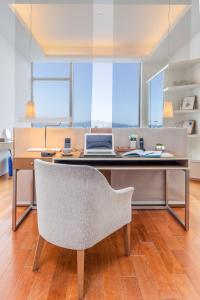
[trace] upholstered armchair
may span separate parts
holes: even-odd
[[[36,188],[38,225],[39,231],[39,238],[35,254],[33,271],[39,270],[39,260],[44,240],[61,247],[77,250],[78,287],[79,291],[79,299],[83,299],[84,291],[84,250],[91,247],[114,232],[122,227],[125,227],[125,245],[126,255],[130,254],[130,223],[132,219],[131,208],[131,200],[134,188],[130,187],[120,190],[113,190],[104,176],[95,168],[88,166],[80,166],[56,164],[46,162],[39,160],[35,160],[35,172]]]

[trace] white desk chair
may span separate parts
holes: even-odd
[[[78,287],[79,293],[79,299],[83,299],[84,291],[84,250],[91,247],[117,230],[124,226],[125,228],[125,237],[126,255],[130,255],[130,223],[132,218],[131,209],[131,200],[134,188],[130,187],[122,190],[113,190],[105,178],[99,171],[92,167],[54,164],[36,160],[35,165],[36,190],[38,213],[38,217],[39,239],[36,250],[33,268],[34,271],[39,269],[39,260],[44,240],[61,247],[77,250]]]

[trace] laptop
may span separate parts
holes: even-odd
[[[87,133],[86,135],[85,133],[84,152],[84,156],[116,156],[116,154],[114,150],[114,138],[113,134],[107,133]]]

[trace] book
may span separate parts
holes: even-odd
[[[122,156],[127,157],[125,156],[140,157],[145,157],[154,158],[158,158],[162,157],[162,151],[145,151],[141,149],[137,149],[139,150],[134,150],[123,153]]]

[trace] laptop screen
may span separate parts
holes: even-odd
[[[113,138],[112,134],[102,135],[104,134],[99,135],[97,134],[93,135],[91,134],[86,136],[86,150],[112,150],[113,146]]]

